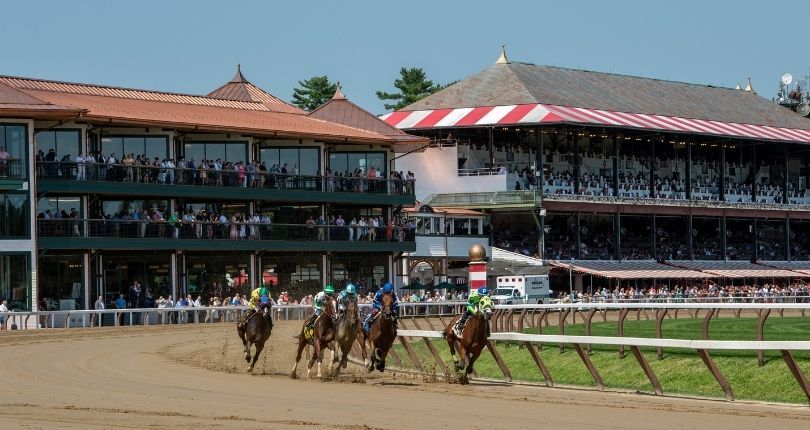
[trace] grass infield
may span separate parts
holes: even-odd
[[[784,362],[779,351],[765,351],[765,366],[757,366],[756,351],[710,351],[712,357],[729,382],[737,399],[806,404],[808,400]],[[724,398],[724,393],[695,351],[683,349],[665,348],[663,360],[657,360],[655,348],[642,348],[645,357],[658,377],[665,395],[683,395],[716,398]],[[590,357],[608,388],[653,393],[653,388],[629,349],[625,348],[625,359],[619,359],[618,347],[594,345]],[[562,354],[557,344],[543,344],[540,354],[556,385],[594,387],[594,381],[574,349],[569,345]],[[543,382],[543,377],[528,352],[514,344],[508,345],[499,342],[497,346],[515,381]],[[810,318],[792,317],[780,317],[772,315],[765,324],[764,340],[810,340]],[[720,317],[710,322],[709,338],[715,340],[756,340],[756,318]],[[702,318],[665,319],[662,328],[664,338],[687,339],[702,339]],[[626,337],[655,337],[655,322],[651,320],[627,320],[624,326]],[[503,375],[491,355],[485,350],[475,365],[478,376],[501,379]],[[591,332],[593,336],[616,336],[617,322],[598,323],[593,322]],[[413,348],[428,369],[437,366],[422,340],[414,340]],[[795,351],[793,355],[806,376],[810,379],[810,352]],[[449,351],[443,339],[432,340],[445,363],[451,363]],[[566,326],[566,334],[583,336],[585,327],[581,324]],[[400,357],[409,362],[402,346],[397,344],[395,348]],[[557,334],[556,327],[544,328],[544,334]],[[536,333],[536,329],[527,329],[526,333]]]

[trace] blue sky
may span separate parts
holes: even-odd
[[[231,78],[238,62],[249,81],[288,101],[298,80],[324,74],[341,82],[349,98],[374,113],[386,111],[374,94],[379,89],[391,91],[400,66],[421,66],[435,83],[443,83],[468,76],[494,63],[503,43],[511,60],[732,87],[752,76],[755,89],[769,99],[775,95],[779,77],[786,72],[805,77],[810,66],[803,29],[787,23],[807,21],[810,8],[797,1],[779,9],[770,2],[730,1],[448,1],[240,1],[19,1],[5,2],[0,12],[0,74],[191,93],[207,93]]]

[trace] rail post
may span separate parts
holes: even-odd
[[[660,382],[652,369],[640,350],[637,346],[631,346],[631,350],[645,374],[649,380],[654,389],[656,395],[663,395],[663,391]]]
[[[771,310],[768,309],[757,310],[758,318],[756,331],[757,341],[764,341],[764,326],[767,319],[770,314]],[[757,361],[759,366],[762,367],[765,365],[764,354],[764,350],[757,350]]]
[[[560,311],[559,316],[559,323],[558,332],[561,336],[565,334],[565,325],[567,316],[571,310],[569,307]],[[565,349],[565,343],[560,343],[559,345],[560,353],[564,353]]]
[[[575,342],[574,346],[577,353],[582,361],[585,365],[592,376],[598,390],[602,390],[605,388],[601,376],[596,368],[588,356],[583,349],[580,344],[576,343]]]
[[[624,323],[630,309],[624,308],[620,310],[617,328],[617,337],[624,337]],[[625,357],[624,345],[619,345],[619,358],[622,359]]]
[[[486,346],[492,355],[504,376],[506,382],[511,382],[512,380],[511,372],[510,371],[492,343],[488,339],[486,342]]]
[[[662,323],[665,316],[667,315],[668,311],[667,309],[656,309],[656,338],[661,339],[662,337]],[[659,346],[657,349],[657,356],[658,360],[663,360],[663,349]]]
[[[527,349],[543,376],[546,386],[553,387],[553,381],[549,371],[542,359],[539,353],[534,348],[532,344],[528,342],[523,343],[525,349]]]

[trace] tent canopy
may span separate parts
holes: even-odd
[[[791,266],[765,262],[755,263],[740,261],[672,261],[660,263],[653,261],[574,261],[570,262],[554,261],[549,265],[562,269],[612,279],[694,279],[727,278],[733,279],[746,278],[791,278],[810,277],[810,264],[805,268],[799,265]]]

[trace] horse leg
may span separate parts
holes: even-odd
[[[467,376],[473,372],[474,363],[478,360],[477,359],[480,355],[481,351],[480,351],[476,354],[469,354],[470,356],[465,372]]]
[[[313,354],[308,363],[307,374],[307,379],[310,379],[310,373],[313,365],[318,358],[321,352],[319,342],[317,338],[315,338],[313,344]]]
[[[253,357],[253,359],[248,370],[248,372],[252,372],[259,356],[262,351],[264,346],[264,342],[258,342],[254,344],[255,346],[255,351]]]
[[[368,372],[372,372],[374,369],[375,365],[376,351],[375,346],[373,340],[370,342],[369,359],[365,361],[367,363],[366,367]]]
[[[302,352],[303,350],[306,346],[306,342],[303,337],[303,335],[299,335],[299,343],[296,358],[296,360],[290,376],[293,378],[297,377],[296,376],[296,372],[298,364],[302,356]]]
[[[365,366],[368,366],[368,361],[366,351],[366,340],[365,335],[362,331],[362,329],[358,327],[358,333],[355,340],[359,343],[361,351],[361,356],[364,362]]]
[[[238,330],[238,334],[243,343],[243,347],[246,361],[249,362],[250,360],[249,348],[248,343],[246,339],[245,332],[246,331],[240,328]]]
[[[456,366],[458,365],[458,361],[456,357],[456,353],[455,342],[452,338],[451,340],[451,335],[446,335],[445,339],[448,345],[451,356],[452,361],[454,362]]]
[[[469,361],[468,354],[463,344],[459,341],[456,347],[458,352],[459,359],[456,363],[456,370],[458,371],[466,368]]]

